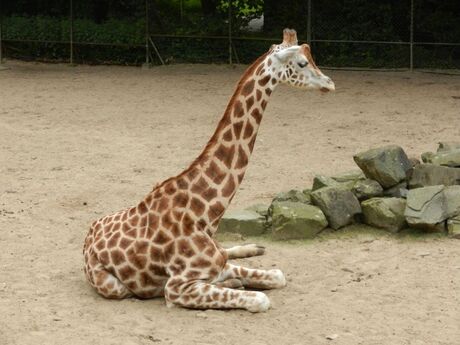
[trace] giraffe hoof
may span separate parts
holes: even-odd
[[[274,269],[269,271],[271,274],[273,283],[272,284],[272,288],[281,288],[286,286],[286,280],[284,275],[281,270],[277,269]]]
[[[261,292],[253,292],[257,295],[254,298],[254,299],[250,305],[248,305],[247,310],[250,312],[255,313],[262,312],[266,312],[270,307],[271,306],[269,298],[263,293]]]

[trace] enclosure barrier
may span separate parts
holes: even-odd
[[[68,19],[70,25],[69,36],[68,40],[57,40],[13,39],[3,37],[5,29],[3,18],[3,11],[0,15],[0,65],[3,62],[2,55],[4,55],[3,49],[5,45],[12,43],[35,43],[68,45],[69,49],[69,53],[68,62],[73,65],[75,58],[74,54],[75,46],[104,46],[130,48],[145,49],[145,57],[144,66],[150,66],[157,59],[159,63],[163,65],[167,63],[156,43],[157,40],[162,39],[188,40],[188,39],[211,40],[225,41],[228,46],[227,60],[229,64],[240,63],[238,53],[235,42],[254,41],[267,42],[271,42],[275,43],[279,41],[279,37],[265,37],[235,36],[232,18],[233,5],[232,0],[228,0],[228,15],[226,35],[205,35],[156,33],[152,31],[149,25],[151,20],[149,12],[149,0],[144,0],[145,18],[145,31],[144,44],[104,42],[93,42],[75,41],[74,36],[74,4],[73,0],[68,0],[70,9]],[[306,34],[303,38],[300,33],[299,38],[309,44],[357,44],[370,46],[387,45],[407,47],[408,63],[404,68],[413,71],[416,67],[414,61],[416,56],[415,47],[420,46],[425,46],[460,47],[460,43],[452,42],[436,42],[414,41],[414,7],[416,0],[410,0],[410,17],[409,38],[407,41],[401,40],[364,40],[342,39],[324,39],[314,37],[315,27],[313,20],[315,19],[312,7],[313,0],[307,0],[306,27]],[[180,3],[181,19],[184,11],[183,0]]]

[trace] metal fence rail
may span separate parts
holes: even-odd
[[[0,13],[0,65],[3,61],[3,47],[13,43],[57,44],[69,47],[68,63],[73,64],[75,60],[75,46],[91,46],[112,47],[145,49],[145,65],[149,67],[156,58],[162,65],[166,63],[161,50],[156,42],[163,39],[188,40],[216,40],[227,46],[227,60],[229,64],[240,61],[238,52],[235,42],[278,42],[280,37],[256,37],[248,35],[234,35],[234,26],[232,13],[233,9],[232,1],[229,1],[228,12],[228,19],[226,25],[226,34],[216,35],[205,35],[162,33],[153,32],[149,25],[151,21],[149,10],[149,0],[144,0],[145,16],[145,30],[144,44],[134,43],[88,42],[75,40],[74,19],[74,7],[73,0],[68,0],[70,7],[68,19],[70,27],[68,40],[53,40],[17,39],[4,38],[4,26],[3,13]],[[300,39],[310,44],[365,45],[371,47],[383,45],[390,46],[407,47],[407,63],[404,67],[412,72],[416,66],[414,61],[417,56],[415,48],[421,46],[444,47],[460,47],[460,42],[419,42],[414,39],[415,27],[414,7],[417,0],[410,0],[409,12],[410,23],[408,40],[337,39],[323,38],[314,37],[315,27],[315,14],[313,6],[314,0],[308,0],[306,7],[306,29],[302,30],[305,35],[300,34]],[[180,15],[181,21],[184,14],[183,5],[181,0]]]

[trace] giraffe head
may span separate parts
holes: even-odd
[[[326,92],[335,90],[335,85],[333,81],[321,72],[314,62],[309,45],[306,44],[298,45],[297,35],[295,30],[285,29],[283,32],[283,41],[281,44],[272,46],[268,54],[267,61],[272,76],[280,82],[304,89],[317,89]]]

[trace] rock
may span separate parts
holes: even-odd
[[[322,210],[328,221],[330,226],[334,229],[338,229],[353,222],[354,220],[354,216],[361,213],[361,208],[358,200],[354,194],[349,190],[334,186],[322,188],[313,192],[312,193],[312,202]]]
[[[311,204],[311,200],[309,190],[302,191],[293,189],[289,191],[285,192],[278,193],[272,201],[272,203],[278,201],[285,201],[300,202],[308,204]]]
[[[460,216],[455,216],[457,217],[450,218],[447,222],[447,227],[448,233],[450,237],[460,239]]]
[[[439,142],[437,152],[443,152],[460,149],[460,142]]]
[[[457,186],[448,186],[444,188],[444,193],[446,200],[448,217],[454,217],[460,215],[460,186],[456,185]]]
[[[414,167],[411,172],[408,182],[409,189],[429,186],[440,185],[460,185],[460,169],[430,164],[421,164]]]
[[[437,165],[453,167],[460,167],[460,149],[455,150],[443,151],[442,151],[435,154],[431,157],[431,163]]]
[[[408,190],[407,187],[407,182],[405,181],[383,191],[383,195],[388,197],[405,198],[407,197]]]
[[[246,208],[246,210],[253,211],[264,217],[267,217],[268,213],[269,206],[268,206],[264,204],[255,204]]]
[[[424,163],[431,163],[432,161],[432,159],[435,154],[436,153],[430,152],[425,152],[421,154],[421,158]]]
[[[356,181],[351,191],[353,192],[358,199],[359,200],[363,200],[382,195],[383,191],[383,189],[380,184],[376,181],[369,179],[363,179],[365,180],[360,180]]]
[[[443,229],[443,223],[448,217],[446,198],[444,192],[444,186],[439,185],[437,186],[433,186],[414,189],[409,191],[407,195],[407,205],[405,211],[405,216],[407,221],[410,226],[434,231],[436,231]]]
[[[368,178],[375,180],[381,184],[385,188],[391,187],[406,179],[406,172],[413,167],[412,166],[407,156],[402,148],[394,145],[393,145],[373,149],[359,153],[354,156],[354,160]]]
[[[361,206],[364,220],[364,223],[379,228],[392,232],[397,232],[408,226],[404,214],[406,206],[406,200],[401,198],[373,198],[362,202]]]
[[[330,340],[334,340],[338,338],[338,334],[332,334],[325,337],[327,338],[325,339]]]
[[[329,177],[322,175],[319,175],[315,176],[313,181],[312,190],[313,191],[317,190],[321,188],[331,186],[338,185],[339,183],[335,180],[330,177]]]
[[[416,166],[417,165],[421,164],[420,160],[414,157],[409,157],[409,160],[412,167]]]
[[[233,211],[227,211],[222,218],[219,224],[218,232],[225,232],[238,233],[243,235],[250,236],[261,235],[265,230],[265,224],[266,218],[254,211],[246,210],[237,210]]]
[[[346,172],[333,176],[331,176],[331,178],[338,182],[342,183],[343,182],[351,182],[349,181],[355,182],[359,180],[363,180],[366,178],[364,174],[361,170],[354,170]]]
[[[298,202],[283,201],[285,202],[277,202],[272,205],[272,237],[277,240],[313,238],[315,236],[326,227],[328,223],[322,211],[317,207]]]

